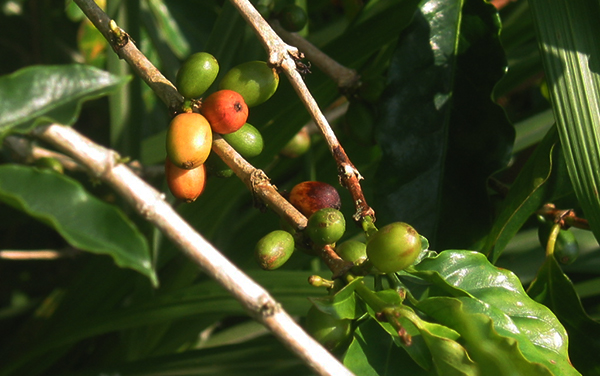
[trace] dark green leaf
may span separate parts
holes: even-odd
[[[151,264],[147,241],[125,215],[116,207],[101,201],[84,190],[78,182],[68,177],[51,171],[16,165],[2,165],[0,169],[0,200],[24,212],[50,226],[60,233],[70,245],[78,249],[111,256],[117,265],[133,269],[147,276],[156,286],[157,278]]]
[[[571,191],[571,187],[557,137],[556,129],[552,128],[527,162],[512,185],[507,196],[504,200],[499,214],[487,239],[483,252],[495,263],[508,243],[535,211],[541,208],[543,204],[565,195]]]
[[[294,355],[272,337],[264,337],[239,345],[231,345],[208,349],[195,350],[161,356],[156,356],[136,361],[66,374],[70,376],[114,375],[132,376],[167,375],[193,376],[198,375],[257,376],[281,375],[298,376],[310,374],[308,368]]]
[[[362,283],[363,278],[356,278],[333,295],[321,298],[311,298],[310,300],[323,312],[330,314],[338,319],[357,319],[364,314],[364,309],[359,304],[359,300],[356,299],[356,295],[354,291],[354,286],[358,283]]]
[[[0,138],[11,132],[25,133],[42,122],[54,122],[66,125],[72,124],[77,118],[82,102],[91,99],[106,95],[128,81],[128,77],[117,77],[93,67],[84,65],[65,65],[63,66],[35,66],[24,68],[10,75],[0,77]]]
[[[448,250],[440,253],[437,258],[429,258],[416,265],[417,275],[439,285],[442,282],[431,277],[431,272],[436,273],[449,285],[464,292],[455,294],[447,288],[439,288],[440,296],[431,296],[418,303],[417,307],[464,336],[463,330],[472,330],[477,334],[474,338],[473,346],[486,334],[490,341],[510,352],[506,344],[516,340],[519,350],[527,361],[541,364],[553,371],[562,375],[578,373],[569,365],[567,352],[568,340],[566,332],[561,324],[548,308],[532,300],[525,292],[519,280],[512,272],[495,267],[481,253],[468,251]],[[466,319],[464,315],[471,316],[473,328],[462,327]],[[450,300],[438,299],[451,296]],[[493,327],[485,328],[493,323]]]
[[[582,307],[581,302],[570,280],[562,271],[555,258],[550,255],[545,261],[527,292],[534,299],[550,308],[565,327],[569,336],[570,343],[569,352],[574,366],[585,375],[600,375],[600,367],[598,367],[597,355],[600,350],[600,324],[588,316]]]
[[[490,208],[486,190],[486,181],[490,174],[506,165],[515,133],[500,108],[489,99],[495,84],[502,76],[506,63],[498,38],[499,22],[495,7],[478,0],[460,0],[448,1],[432,0],[424,2],[410,25],[401,36],[390,68],[388,89],[383,103],[381,120],[375,133],[383,152],[377,178],[375,206],[380,220],[387,222],[401,220],[409,223],[432,242],[433,248],[471,247],[481,239],[490,228]]]
[[[141,327],[145,325],[158,324],[196,317],[235,315],[246,315],[244,307],[215,281],[211,280],[158,295],[130,307],[105,311],[68,321],[56,326],[28,352],[23,354],[12,363],[8,365],[8,369],[17,369],[28,363],[34,358],[51,350],[63,346],[71,345],[83,339],[115,331]],[[325,292],[311,286],[306,282],[310,272],[291,272],[273,271],[268,273],[260,270],[249,274],[255,281],[268,290],[287,312],[293,315],[305,315],[311,304],[306,297]]]
[[[396,345],[391,337],[373,320],[369,320],[358,327],[355,331],[353,340],[345,354],[343,360],[345,366],[357,375],[364,376],[387,376],[407,374],[412,376],[431,375],[437,375],[433,370],[427,371],[417,365],[407,354],[404,350]]]

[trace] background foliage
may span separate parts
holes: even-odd
[[[350,117],[333,118],[332,125],[351,159],[365,178],[362,184],[367,200],[377,212],[377,226],[399,220],[412,224],[429,242],[429,250],[415,268],[402,273],[397,281],[410,291],[405,305],[388,289],[377,292],[377,302],[402,307],[401,323],[414,340],[409,347],[388,323],[377,321],[373,304],[367,304],[358,282],[349,285],[335,298],[305,282],[310,274],[331,275],[318,259],[298,251],[280,271],[259,271],[252,254],[254,242],[280,225],[275,213],[255,209],[251,195],[237,178],[211,178],[203,195],[193,204],[173,203],[181,215],[224,254],[270,292],[288,312],[302,320],[314,299],[321,309],[340,318],[356,319],[353,340],[338,357],[358,375],[487,374],[600,375],[599,342],[600,253],[593,232],[574,229],[582,253],[574,264],[562,267],[539,246],[535,212],[549,201],[589,219],[597,235],[599,207],[593,194],[598,168],[596,45],[593,38],[600,9],[557,0],[541,6],[538,0],[488,3],[481,0],[377,0],[363,1],[296,0],[309,14],[309,24],[301,33],[330,56],[368,78],[383,78],[387,86],[381,98],[368,103],[353,94],[345,99],[332,81],[315,67],[305,80],[321,109],[364,108],[358,136]],[[32,160],[22,159],[5,142],[0,159],[0,250],[78,249],[76,256],[57,260],[0,260],[0,375],[189,374],[256,375],[307,374],[310,370],[246,315],[241,305],[201,272],[107,187],[82,172],[67,171],[64,175],[34,167]],[[168,110],[142,81],[135,77],[73,3],[58,1],[1,1],[0,74],[0,135],[26,134],[34,127],[51,121],[70,125],[95,141],[147,166],[162,164]],[[220,0],[196,1],[138,0],[101,2],[103,6],[171,82],[184,58],[197,51],[209,51],[219,60],[221,76],[235,64],[267,57],[261,44],[231,4]],[[338,186],[347,220],[355,213],[350,196],[337,182],[336,166],[320,136],[313,131],[310,152],[294,160],[280,156],[279,151],[310,119],[287,80],[281,75],[280,89],[267,103],[251,109],[249,121],[263,133],[266,150],[249,162],[265,171],[282,193],[304,180],[320,180]],[[349,225],[344,239],[363,239],[362,229]],[[166,193],[164,178],[149,176],[147,180]]]

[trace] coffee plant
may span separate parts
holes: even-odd
[[[600,139],[599,4],[568,0],[391,0],[347,1],[253,0],[43,1],[2,1],[0,57],[0,332],[0,375],[405,375],[600,375],[600,308],[600,195]]]

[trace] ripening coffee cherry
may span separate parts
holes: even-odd
[[[216,79],[219,71],[219,65],[215,57],[208,53],[204,52],[199,52],[188,57],[179,70],[176,77],[176,86],[179,92],[186,98],[197,98],[204,94]]]
[[[197,167],[204,163],[209,156],[212,146],[212,134],[211,127],[206,118],[199,114],[195,113],[182,113],[173,118],[169,126],[166,139],[166,146],[167,156],[177,167],[185,169],[192,169]]]
[[[366,249],[366,244],[362,242],[354,240],[348,240],[336,246],[335,251],[343,260],[351,262],[355,264],[359,264],[363,262],[367,258]]]
[[[174,197],[175,197],[189,203],[196,200],[204,190],[206,182],[206,170],[204,164],[194,169],[182,169],[173,164],[167,156],[165,163],[165,175],[168,186]]]
[[[253,107],[265,102],[276,92],[279,81],[279,76],[275,69],[268,66],[267,62],[261,61],[249,61],[236,66],[227,72],[219,84],[220,89],[232,90],[240,94],[243,98],[248,107]]]
[[[282,9],[278,16],[281,26],[286,30],[290,32],[297,32],[303,29],[306,25],[308,20],[308,16],[305,10],[301,7],[295,4],[289,4]]]
[[[323,182],[313,181],[305,181],[294,186],[290,192],[289,199],[290,203],[304,215],[309,218],[314,212],[320,209],[328,207],[334,208],[339,210],[341,207],[341,199],[336,189],[329,184]]]
[[[579,255],[580,249],[576,238],[572,231],[563,229],[560,229],[556,240],[553,254],[556,260],[561,264],[568,265],[574,262]],[[541,223],[538,229],[538,236],[540,243],[545,250],[552,227],[552,223]]]
[[[307,129],[304,127],[278,152],[283,156],[289,158],[296,158],[304,154],[309,150],[311,143],[310,135]]]
[[[255,127],[248,123],[245,123],[241,128],[234,132],[222,135],[222,136],[237,152],[245,158],[249,158],[257,156],[262,152],[264,145],[262,135]]]
[[[234,91],[230,90],[220,90],[209,95],[202,103],[201,111],[208,121],[214,132],[221,134],[226,134],[234,132],[241,128],[245,124],[248,117],[248,107],[241,95]]]
[[[306,229],[306,233],[316,246],[322,246],[335,243],[342,237],[345,231],[345,219],[343,215],[339,210],[332,208],[324,208],[318,210],[309,217]]]
[[[406,223],[400,222],[395,222],[385,226],[368,238],[366,251],[369,259],[373,266],[383,273],[391,273],[400,271],[413,264],[417,259],[421,252],[421,240],[419,235],[415,229]]]
[[[284,265],[286,261],[290,258],[294,250],[294,240],[291,234],[282,230],[275,230],[266,235],[258,241],[255,250],[255,257],[260,267],[265,270],[274,270]]]
[[[306,317],[305,328],[308,333],[318,342],[322,344],[325,348],[332,352],[344,349],[349,344],[352,337],[352,320],[348,319],[338,319],[331,315],[325,313],[321,311],[313,305],[309,310]]]

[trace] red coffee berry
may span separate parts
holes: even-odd
[[[237,92],[230,90],[220,90],[215,92],[203,100],[202,104],[201,111],[211,125],[213,131],[220,134],[228,134],[236,131],[242,127],[246,122],[248,117],[248,108],[242,96]]]

